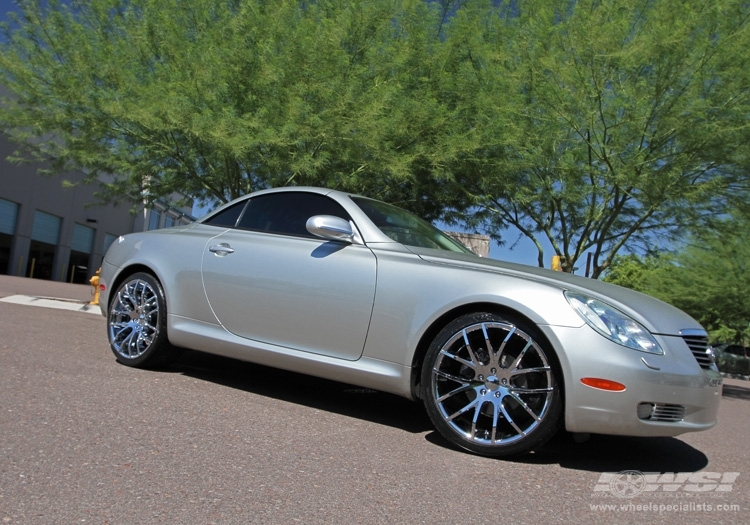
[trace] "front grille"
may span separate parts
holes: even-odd
[[[700,367],[704,369],[711,369],[714,365],[714,361],[712,356],[708,351],[708,336],[704,331],[696,330],[682,330],[680,333],[683,339],[690,349]]]
[[[658,403],[639,403],[637,412],[639,419],[650,421],[669,422],[679,422],[684,419],[686,408],[681,405]]]

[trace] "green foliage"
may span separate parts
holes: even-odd
[[[712,232],[708,231],[692,237],[689,244],[673,257],[664,255],[644,261],[634,256],[617,258],[610,271],[605,274],[604,280],[629,287],[659,298],[676,306],[691,315],[707,329],[713,341],[750,343],[750,246],[747,242],[747,233],[750,220],[736,217],[718,224],[724,227]]]
[[[0,101],[0,127],[38,157],[52,160],[52,171],[83,167],[91,180],[106,180],[102,198],[137,202],[179,192],[206,204],[220,203],[262,187],[286,185],[320,185],[380,197],[424,215],[485,230],[502,243],[502,231],[513,226],[537,244],[540,265],[544,265],[543,241],[549,241],[569,272],[585,252],[592,253],[596,278],[624,247],[635,250],[684,233],[733,203],[747,204],[748,106],[750,91],[750,9],[741,0],[670,0],[636,3],[620,0],[440,0],[302,0],[19,0],[21,14],[5,29],[6,41],[0,44],[0,81],[9,94]]]
[[[614,284],[638,291],[645,292],[649,287],[651,276],[660,270],[673,264],[673,258],[671,254],[650,255],[644,258],[634,254],[629,254],[615,257],[612,264],[602,276],[602,280]]]
[[[18,140],[34,142],[37,154],[55,160],[54,170],[83,166],[93,179],[105,172],[112,178],[105,195],[114,199],[156,198],[178,191],[206,202],[222,202],[262,187],[284,185],[323,185],[380,196],[435,217],[451,197],[452,174],[444,167],[453,150],[445,123],[454,119],[450,108],[441,98],[439,77],[430,73],[440,69],[433,49],[441,12],[418,0],[386,0],[370,2],[327,0],[314,2],[245,0],[96,0],[66,3],[24,0],[17,30],[8,31],[0,62],[0,79],[13,95],[4,100],[0,114],[1,125]]]
[[[717,365],[720,371],[730,374],[742,375],[745,376],[750,375],[750,358],[743,357],[730,354],[721,354],[717,360]]]
[[[747,196],[747,172],[737,160],[747,152],[748,64],[748,5],[738,1],[668,1],[635,3],[622,0],[588,1],[532,0],[485,7],[485,14],[476,17],[471,31],[480,34],[489,23],[500,26],[472,52],[483,74],[493,78],[479,88],[486,108],[481,117],[504,106],[507,97],[513,97],[513,125],[517,139],[509,148],[487,148],[487,157],[493,159],[492,173],[479,178],[480,187],[472,189],[482,210],[475,221],[494,233],[511,224],[535,242],[539,249],[539,265],[543,265],[542,239],[546,239],[563,261],[563,270],[570,271],[587,251],[593,254],[594,278],[601,273],[624,246],[647,250],[656,241],[681,235],[687,228],[709,218],[736,194]],[[502,87],[512,83],[510,90],[494,89],[495,79]],[[514,17],[502,14],[516,10]]]

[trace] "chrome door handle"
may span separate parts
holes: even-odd
[[[233,249],[228,245],[230,244],[222,243],[220,244],[209,247],[209,251],[216,254],[221,256],[229,254],[234,253],[234,249]]]

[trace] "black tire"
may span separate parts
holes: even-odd
[[[108,311],[108,337],[112,351],[119,362],[128,366],[142,368],[153,368],[163,366],[172,362],[179,356],[180,350],[172,346],[168,341],[166,321],[167,317],[166,302],[163,290],[158,280],[150,274],[141,272],[127,277],[112,296]]]
[[[438,334],[427,351],[421,372],[421,394],[428,414],[439,433],[454,445],[480,455],[492,457],[508,457],[524,454],[536,449],[553,437],[560,427],[563,408],[560,368],[554,353],[535,328],[520,321],[490,313],[475,313],[453,320]]]

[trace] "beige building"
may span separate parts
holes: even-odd
[[[111,206],[97,205],[96,186],[82,184],[67,188],[61,184],[64,179],[75,183],[83,180],[83,173],[71,172],[50,178],[37,174],[39,165],[9,163],[7,158],[17,147],[0,133],[0,274],[4,274],[78,283],[86,283],[100,265],[107,248],[119,235],[187,223],[192,220],[190,208],[177,208],[161,201],[151,209],[139,209],[134,215],[129,205]]]
[[[490,237],[485,235],[454,232],[447,231],[446,233],[463,244],[465,246],[481,257],[489,257],[490,247]]]

